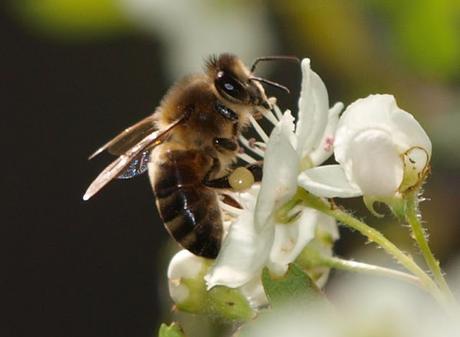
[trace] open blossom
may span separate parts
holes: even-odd
[[[366,98],[360,99],[351,104],[345,111],[339,121],[336,133],[334,147],[335,158],[339,164],[312,168],[302,173],[299,177],[299,185],[318,196],[327,197],[352,197],[359,196],[392,197],[420,183],[427,173],[431,156],[431,142],[424,130],[412,115],[398,107],[393,96],[389,95],[371,95]]]
[[[265,265],[272,273],[280,275],[285,273],[289,265],[315,237],[319,229],[328,233],[332,242],[339,237],[335,220],[313,209],[301,209],[296,219],[287,224],[277,222],[274,212],[295,194],[297,187],[297,177],[302,168],[317,166],[327,159],[332,153],[332,141],[342,104],[338,103],[330,111],[326,87],[319,76],[310,69],[310,61],[306,58],[302,62],[302,86],[299,107],[298,121],[296,126],[289,110],[282,115],[275,107],[276,116],[267,116],[275,125],[269,138],[252,119],[252,123],[264,142],[256,142],[256,147],[251,147],[246,139],[242,139],[243,144],[264,159],[263,178],[261,186],[254,186],[248,191],[231,195],[241,204],[242,209],[238,209],[222,204],[224,210],[236,219],[231,225],[215,263],[205,278],[209,288],[219,285],[235,288],[260,280],[260,274]],[[252,159],[246,154],[241,157],[251,163]]]

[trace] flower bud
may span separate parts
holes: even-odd
[[[231,320],[246,320],[253,317],[255,313],[248,302],[246,293],[243,295],[239,289],[232,289],[220,286],[212,289],[208,291],[204,280],[204,276],[207,272],[212,261],[195,255],[186,250],[182,250],[173,257],[168,268],[169,290],[171,298],[176,303],[176,308],[182,311],[219,317]]]

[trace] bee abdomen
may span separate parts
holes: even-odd
[[[170,234],[180,245],[194,254],[209,258],[215,258],[220,250],[222,235],[222,220],[216,193],[210,189],[202,185],[200,171],[189,158],[193,153],[180,152],[173,155],[169,153],[167,160],[158,165],[154,176],[153,183],[158,209],[166,228]]]

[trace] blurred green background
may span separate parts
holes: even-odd
[[[82,203],[81,196],[87,185],[110,159],[86,162],[86,156],[120,130],[150,113],[173,82],[185,74],[200,70],[204,59],[211,53],[234,52],[249,64],[256,56],[281,54],[312,58],[312,68],[321,76],[329,90],[330,103],[341,100],[346,104],[372,93],[393,93],[402,108],[414,114],[434,141],[432,174],[425,188],[426,201],[421,205],[429,230],[432,247],[446,269],[456,261],[460,251],[460,107],[460,2],[456,0],[389,1],[293,0],[288,1],[134,0],[10,0],[2,2],[1,21],[2,135],[5,152],[3,177],[4,213],[1,229],[6,266],[0,278],[5,294],[3,302],[7,309],[6,324],[0,324],[1,336],[154,336],[161,320],[170,318],[168,311],[171,304],[166,295],[166,265],[176,246],[170,242],[155,210],[153,197],[146,176],[127,182],[115,182],[90,202]],[[295,110],[300,78],[299,70],[291,64],[271,63],[259,67],[261,73],[293,89],[293,96],[280,95],[280,107]],[[369,246],[355,233],[341,231],[342,237],[337,246],[338,255],[391,266],[387,257]],[[344,200],[343,204],[352,208],[409,251],[414,250],[407,228],[398,224],[390,217],[378,221],[367,213],[360,200]],[[334,272],[331,283],[348,276]]]

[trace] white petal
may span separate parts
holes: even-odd
[[[190,279],[196,278],[205,266],[206,260],[203,258],[195,255],[191,253],[187,250],[182,250],[177,253],[173,257],[170,262],[167,273],[169,279],[177,279],[181,278]]]
[[[312,162],[315,166],[319,166],[328,159],[333,154],[334,148],[335,133],[339,119],[339,115],[343,109],[344,105],[340,102],[337,102],[329,111],[327,126],[320,142],[319,146],[309,155]]]
[[[334,241],[338,240],[340,236],[339,233],[338,226],[336,220],[332,217],[325,215],[324,213],[320,213],[320,215],[318,221],[318,228],[322,231],[329,233]]]
[[[318,196],[331,198],[332,197],[340,197],[344,198],[361,196],[362,194],[361,190],[355,185],[349,182],[342,167],[339,165],[326,165],[307,170],[301,173],[298,178],[298,185],[304,188],[310,192]]]
[[[396,103],[395,98],[391,95],[382,95],[371,95],[365,98],[359,99],[346,108],[338,124],[334,146],[335,158],[340,163],[344,163],[348,155],[347,153],[350,142],[356,134],[364,130],[373,129],[377,129],[388,132],[397,146],[400,154],[406,152],[409,148],[416,147],[422,147],[431,157],[431,142],[423,129],[411,114],[399,108]]]
[[[371,95],[367,97],[357,100],[347,107],[340,119],[338,124],[334,146],[335,159],[342,164],[346,161],[348,148],[353,137],[359,132],[372,128],[383,130],[391,134],[393,126],[391,120],[391,112],[396,106],[393,96],[389,95]]]
[[[253,212],[249,210],[244,212],[230,228],[229,232],[224,241],[223,246],[213,266],[205,277],[208,289],[218,285],[223,285],[232,288],[240,287],[255,277],[259,275],[267,259],[273,239],[273,225],[267,224],[266,228],[260,232],[256,231],[253,219]]]
[[[395,142],[399,147],[401,152],[404,152],[413,147],[419,147],[425,150],[429,157],[431,158],[432,144],[427,134],[418,122],[412,115],[396,106],[395,109],[391,115],[391,119],[394,126],[394,130],[392,134]]]
[[[257,309],[267,306],[269,302],[264,289],[260,275],[251,280],[240,288],[241,293],[244,295],[252,308]]]
[[[168,286],[170,295],[175,303],[182,303],[188,299],[190,292],[189,288],[181,281],[184,279],[193,279],[202,276],[207,266],[206,259],[194,255],[186,250],[181,250],[171,259],[168,269]]]
[[[295,193],[297,186],[297,176],[299,168],[299,160],[296,152],[292,144],[293,131],[293,118],[288,110],[284,115],[282,119],[272,132],[266,148],[263,169],[263,177],[256,205],[255,214],[255,221],[258,232],[262,230],[275,208],[290,199]]]
[[[315,231],[319,218],[320,213],[314,209],[306,208],[303,211],[298,220],[293,223],[287,224],[277,224],[275,227],[275,234],[272,248],[270,253],[270,257],[268,266],[274,275],[284,275],[287,270],[289,264],[294,261],[304,248],[315,236]]]
[[[354,183],[359,186],[364,195],[377,196],[391,196],[395,194],[402,181],[404,172],[404,164],[392,139],[390,134],[384,131],[375,129],[368,129],[359,133],[353,138],[349,147],[349,156],[346,161],[351,164],[345,163],[345,170],[348,178],[352,177]],[[348,167],[351,172],[346,172]]]
[[[302,82],[299,103],[299,109],[298,120],[296,128],[296,135],[298,140],[297,145],[297,153],[302,157],[311,152],[318,147],[327,125],[328,113],[329,106],[327,90],[322,80],[316,73],[310,69],[310,59],[304,59],[301,64],[302,70]]]

